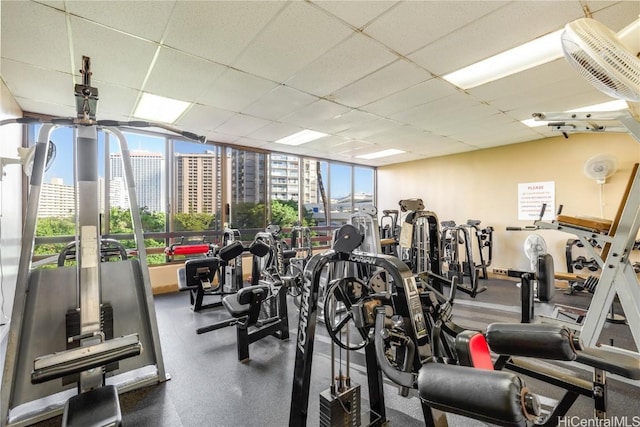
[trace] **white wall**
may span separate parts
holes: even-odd
[[[398,200],[406,198],[422,198],[427,209],[435,212],[441,220],[454,220],[459,224],[471,219],[481,220],[483,226],[493,226],[495,230],[493,267],[529,269],[529,260],[524,256],[523,243],[530,232],[507,232],[505,227],[532,225],[532,221],[518,221],[517,183],[555,181],[556,205],[564,204],[563,215],[600,217],[600,186],[583,174],[583,166],[586,160],[600,153],[611,154],[617,158],[619,165],[618,172],[604,184],[604,217],[613,220],[634,163],[640,162],[640,144],[626,134],[573,134],[566,140],[562,136],[448,156],[382,167],[378,168],[378,211],[398,208]],[[555,271],[566,271],[564,249],[567,240],[576,236],[557,231],[543,230],[537,231],[546,239],[549,253],[554,257]],[[632,258],[640,259],[639,251],[634,251]]]
[[[22,231],[22,180],[23,175],[21,165],[12,165],[5,166],[0,186],[0,276],[3,299],[2,303],[4,314],[10,319],[13,304],[20,251]],[[21,146],[23,125],[11,124],[0,127],[0,157],[17,158],[17,147]],[[15,100],[2,80],[0,80],[0,120],[22,116],[22,112]],[[7,326],[0,326],[0,337],[6,333]],[[1,323],[9,319],[3,318]]]

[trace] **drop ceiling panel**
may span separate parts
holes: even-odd
[[[247,136],[259,129],[271,123],[270,121],[244,114],[236,114],[216,128],[215,131],[238,136]]]
[[[213,62],[162,46],[144,87],[146,92],[183,101],[194,102],[199,99],[203,89],[209,86],[226,68]]]
[[[370,121],[366,121],[362,123],[356,123],[349,128],[339,133],[341,135],[352,138],[360,139],[364,139],[371,135],[394,128],[402,125],[394,121],[382,118],[377,118]]]
[[[2,67],[2,77],[11,93],[16,97],[31,99],[39,102],[71,106],[75,106],[74,91],[74,85],[72,75],[57,71],[38,68],[22,63],[9,60],[3,59],[1,63]],[[44,82],[48,82],[46,86],[32,84],[32,82]]]
[[[303,107],[281,119],[284,122],[294,124],[302,127],[320,131],[321,124],[326,121],[337,116],[344,114],[350,111],[350,108],[322,99],[320,99],[310,104]]]
[[[157,46],[153,43],[116,31],[107,28],[72,16],[70,21],[73,34],[74,70],[80,69],[82,56],[87,56],[91,58],[91,67],[93,78],[117,85],[133,88],[140,88],[144,80],[156,50]]]
[[[141,1],[66,1],[66,10],[75,15],[149,40],[160,42],[172,11],[176,2],[165,0],[153,2],[153,8]]]
[[[294,134],[303,130],[303,128],[287,124],[276,122],[272,122],[266,126],[250,134],[248,137],[265,141],[275,141],[288,136]]]
[[[226,121],[235,115],[235,113],[230,111],[208,106],[197,104],[195,104],[180,117],[176,123],[179,126],[185,129],[197,128],[207,131],[213,130]]]
[[[586,1],[587,4],[592,12],[594,12],[592,17],[605,25],[614,31],[618,32],[640,16],[640,2],[636,1],[602,2],[595,2]],[[596,3],[596,5],[591,4]]]
[[[262,148],[268,146],[272,149],[272,144],[271,144],[267,141],[256,139],[249,137],[242,137],[237,139],[234,143],[237,144],[248,147],[257,148]]]
[[[393,1],[361,1],[357,2],[353,1],[313,1],[314,4],[326,10],[335,16],[355,27],[359,29],[363,27],[381,14],[388,10],[399,2]]]
[[[343,114],[337,115],[314,125],[313,130],[331,134],[339,134],[355,127],[361,128],[366,123],[377,119],[377,117],[368,113],[357,110],[351,110]]]
[[[173,12],[164,41],[166,45],[224,64],[229,64],[248,46],[251,41],[278,12],[285,2],[275,1],[260,2],[252,1],[178,1]]]
[[[506,4],[508,2],[492,1],[410,1],[402,3],[383,15],[366,28],[365,32],[403,55],[410,53],[481,17]]]
[[[70,73],[71,66],[65,14],[57,10],[38,3],[19,1],[3,1],[1,9],[1,27],[2,32],[0,53],[2,57],[29,64],[35,64],[39,67]]]
[[[324,97],[356,80],[381,68],[397,59],[397,57],[381,44],[361,34],[356,33],[318,58],[296,74],[286,82],[287,85]]]
[[[431,79],[385,97],[362,107],[360,109],[366,111],[382,116],[388,117],[398,112],[405,111],[419,105],[425,104],[434,100],[458,93],[458,88],[443,80],[433,78]]]
[[[260,34],[234,63],[234,67],[263,77],[282,82],[292,76],[298,71],[351,34],[352,30],[306,2],[290,2],[278,15]]]
[[[258,77],[230,68],[226,68],[226,71],[212,84],[208,87],[202,87],[203,90],[199,99],[200,103],[206,104],[233,111],[240,111],[259,99],[264,95],[279,85],[275,82]]]
[[[400,91],[432,78],[430,73],[405,60],[401,59],[335,92],[331,97],[338,102],[356,108],[362,106]]]
[[[343,137],[331,135],[300,145],[314,150],[329,152],[332,151],[336,148],[334,147],[350,142],[350,139]]]
[[[216,142],[221,143],[235,143],[239,138],[238,136],[216,131],[206,131],[207,141],[214,143]]]
[[[76,113],[75,106],[70,106],[50,103],[16,96],[15,98],[21,109],[25,112],[33,112],[46,115],[66,117],[75,117]]]
[[[97,110],[97,114],[100,119],[111,119],[115,115],[121,115],[126,112],[126,117],[134,110],[139,93],[137,90],[116,86],[101,82],[96,81],[94,85],[99,86],[99,98]],[[72,87],[69,87],[67,90],[71,91]]]
[[[271,120],[278,120],[290,114],[296,110],[312,103],[318,99],[313,96],[297,90],[281,85],[267,93],[255,102],[242,110],[243,113]]]
[[[412,54],[408,57],[435,74],[442,75],[484,59],[539,37],[544,34],[561,29],[568,22],[583,16],[579,2],[557,1],[516,1],[504,6],[434,42]],[[532,20],[530,16],[539,16],[544,15],[549,18],[542,21]]]

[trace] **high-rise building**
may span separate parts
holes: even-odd
[[[270,177],[271,181],[271,195],[272,199],[285,201],[290,200],[300,201],[300,180],[302,180],[302,202],[306,204],[317,203],[318,199],[317,172],[317,162],[312,160],[304,160],[296,156],[281,154],[272,154],[270,163],[271,171]]]
[[[130,157],[134,180],[135,180],[137,201],[140,208],[144,208],[151,212],[160,212],[164,211],[164,190],[163,180],[164,158],[162,154],[157,152],[141,151],[130,151]],[[110,155],[111,183],[116,178],[122,178],[124,181],[124,174],[122,166],[122,157],[120,153],[112,153]],[[112,200],[111,206],[117,206]],[[119,206],[125,208],[125,206]]]
[[[233,204],[246,203],[264,203],[266,199],[265,179],[266,175],[266,155],[263,153],[259,153],[235,149],[231,151],[231,199]]]
[[[191,154],[193,153],[185,154],[180,153],[175,155],[175,196],[176,212],[201,213],[208,213],[215,214],[219,207],[220,203],[217,183],[219,180],[219,158],[215,151],[206,151],[205,153]]]
[[[43,182],[41,190],[40,198],[37,217],[69,217],[75,215],[75,205],[74,186],[64,184],[62,178],[52,178],[50,183]]]

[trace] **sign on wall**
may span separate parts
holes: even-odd
[[[543,204],[547,205],[542,219],[547,220],[553,220],[555,215],[555,182],[551,181],[547,182],[518,183],[518,220],[536,220],[540,219],[540,213]]]

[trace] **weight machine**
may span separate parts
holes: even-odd
[[[121,421],[118,393],[166,381],[168,377],[164,367],[147,264],[140,213],[138,209],[132,168],[126,139],[118,127],[159,127],[202,142],[204,138],[166,125],[147,122],[95,121],[98,90],[91,86],[90,58],[82,57],[82,84],[75,85],[77,118],[55,118],[43,124],[37,139],[22,241],[22,245],[2,383],[1,413],[0,424],[4,425],[27,425],[63,413],[63,425],[119,425]],[[76,265],[51,269],[33,269],[32,260],[38,209],[51,131],[62,126],[74,127],[74,152],[75,186],[77,193],[77,234],[73,248]],[[103,247],[100,231],[98,175],[98,145],[97,132],[99,128],[116,138],[120,142],[125,180],[130,201],[134,238],[137,245],[137,259],[122,256],[117,260],[108,262],[102,254]],[[23,118],[1,121],[0,125],[11,123],[39,123],[39,119]]]

